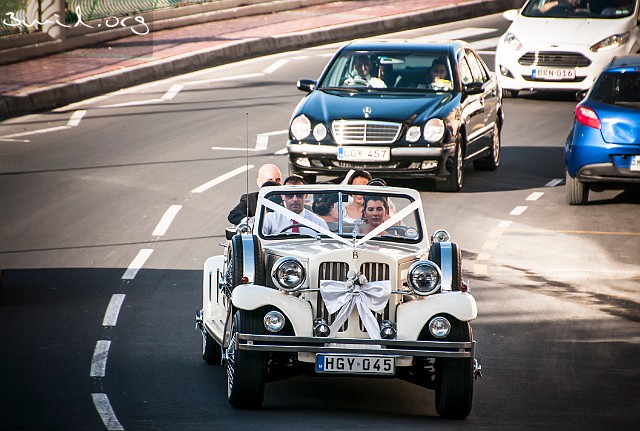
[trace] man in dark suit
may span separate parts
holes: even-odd
[[[233,224],[236,225],[242,222],[245,218],[254,216],[257,205],[258,192],[251,192],[242,195],[238,204],[230,212],[228,216],[228,221]],[[265,164],[259,169],[256,182],[259,188],[266,184],[265,183],[270,182],[270,185],[281,185],[281,173],[278,167],[272,164]]]

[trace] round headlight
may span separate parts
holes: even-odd
[[[313,131],[313,135],[314,137],[317,141],[321,141],[326,137],[327,133],[327,130],[323,123],[319,123],[314,127]]]
[[[427,260],[421,260],[414,263],[409,269],[407,277],[407,280],[410,286],[416,294],[425,296],[435,293],[440,288],[442,276],[440,269],[435,263]]]
[[[273,310],[268,312],[264,317],[263,321],[265,327],[268,331],[273,333],[278,332],[284,327],[285,323],[285,317],[281,312]]]
[[[290,127],[291,132],[294,138],[298,140],[301,140],[307,137],[311,132],[311,123],[309,119],[304,115],[300,115],[293,120]]]
[[[437,142],[441,140],[444,136],[445,131],[445,127],[444,122],[440,119],[436,118],[432,118],[425,123],[424,133],[424,137],[426,141],[431,142]]]
[[[433,234],[431,238],[433,243],[434,242],[447,242],[451,239],[450,238],[449,232],[443,229],[440,229],[433,233]]]
[[[408,129],[406,136],[407,141],[412,142],[417,142],[421,135],[420,128],[421,127],[415,126],[413,126]]]
[[[444,338],[450,333],[451,325],[447,318],[441,316],[437,316],[430,320],[429,325],[428,323],[429,330],[432,335],[437,338]]]
[[[302,263],[296,257],[283,257],[278,260],[273,267],[271,276],[274,283],[283,290],[288,291],[294,291],[301,288],[306,279],[306,271]]]

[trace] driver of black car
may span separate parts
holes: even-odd
[[[344,85],[352,86],[357,85],[364,85],[376,88],[385,88],[386,86],[385,82],[381,79],[376,77],[372,77],[371,74],[373,66],[370,58],[366,55],[361,54],[354,57],[353,70],[348,75],[344,82]]]

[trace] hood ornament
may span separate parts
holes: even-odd
[[[371,114],[372,110],[369,106],[366,106],[363,110],[363,111],[365,118],[369,118],[370,114]]]

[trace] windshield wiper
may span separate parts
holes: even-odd
[[[366,89],[366,87],[361,88],[355,87],[322,87],[318,89],[320,90],[327,91],[332,91],[353,92],[359,92],[363,90],[361,89]]]

